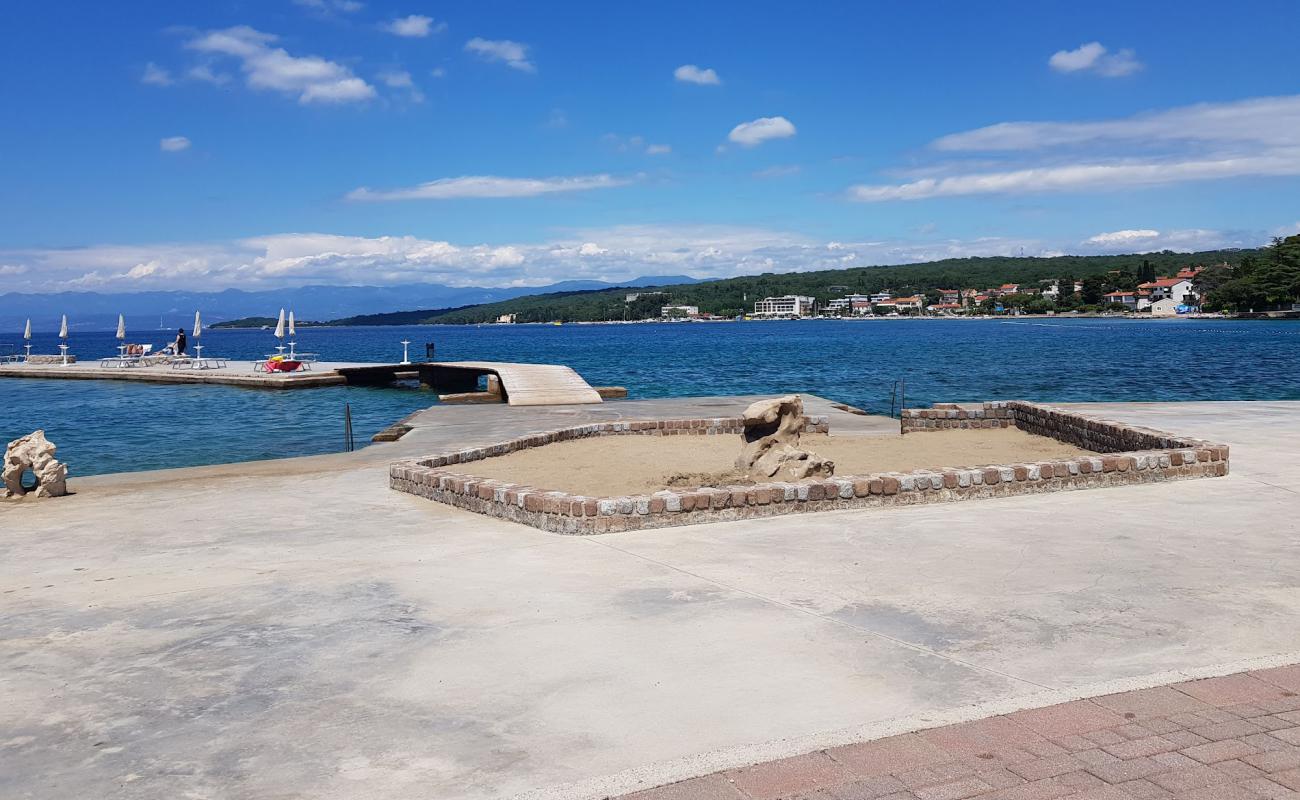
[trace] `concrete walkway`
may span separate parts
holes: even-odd
[[[1233,446],[1233,476],[1218,479],[889,510],[835,513],[582,538],[556,536],[433,504],[386,489],[387,460],[445,444],[468,445],[603,414],[693,416],[692,407],[733,414],[744,398],[563,408],[451,407],[425,412],[404,440],[347,455],[81,480],[76,498],[0,505],[0,797],[310,797],[315,798],[600,797],[880,736],[1185,678],[1300,661],[1300,403],[1198,403],[1096,407],[1107,416],[1225,442]]]

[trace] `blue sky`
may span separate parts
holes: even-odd
[[[507,285],[656,274],[722,275],[912,261],[952,255],[1094,253],[1252,245],[1296,228],[1300,215],[1300,53],[1293,43],[1300,10],[1293,2],[1068,3],[432,3],[341,0],[264,0],[259,2],[27,4],[7,10],[2,85],[7,120],[0,130],[0,290],[265,288],[309,283]]]

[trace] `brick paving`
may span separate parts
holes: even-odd
[[[624,800],[965,800],[976,797],[991,800],[1173,800],[1251,800],[1300,797],[1300,664],[1110,695],[843,746],[713,774],[625,796]]]

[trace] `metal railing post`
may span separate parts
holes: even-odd
[[[354,441],[352,419],[349,403],[345,403],[344,419],[345,425],[345,451],[350,452],[354,451]]]

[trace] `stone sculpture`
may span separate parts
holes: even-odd
[[[67,467],[53,457],[57,447],[45,438],[43,430],[38,430],[33,433],[10,442],[7,447],[0,476],[3,480],[4,488],[0,497],[22,497],[29,492],[22,486],[22,478],[26,470],[30,469],[38,484],[32,493],[36,498],[67,495]]]
[[[798,395],[788,395],[783,397],[755,402],[743,412],[744,437],[745,445],[736,462],[737,469],[754,481],[780,480],[795,481],[810,478],[832,476],[835,464],[797,446],[805,424],[802,401]]]

